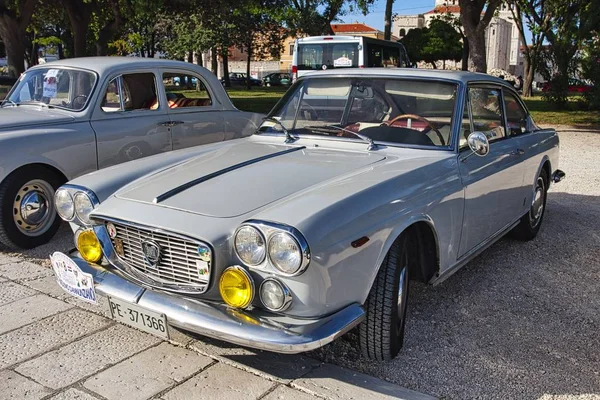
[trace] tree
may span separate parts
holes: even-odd
[[[386,4],[384,16],[384,39],[387,40],[391,40],[392,17],[392,9],[394,1],[395,0],[386,0]]]
[[[524,44],[523,53],[525,58],[523,88],[523,97],[532,97],[532,86],[535,73],[539,68],[543,54],[543,44],[545,40],[545,32],[548,30],[551,23],[551,19],[545,6],[546,2],[543,0],[507,0],[514,20],[519,31],[520,42]],[[540,18],[539,23],[532,17],[531,13],[523,12],[523,8],[527,10],[530,5],[539,12]],[[529,45],[525,33],[525,26],[527,26],[532,35],[532,39]]]
[[[410,59],[414,61],[423,61],[431,64],[433,68],[437,68],[436,62],[441,60],[443,63],[443,68],[445,68],[445,61],[450,60],[459,61],[462,56],[462,45],[460,41],[460,34],[456,31],[454,27],[447,22],[439,18],[435,18],[431,20],[429,27],[420,29],[411,29],[401,41],[405,45]]]
[[[443,20],[449,24],[460,34],[460,38],[462,42],[461,70],[467,71],[469,66],[468,64],[469,58],[469,43],[468,39],[465,34],[464,30],[459,17],[456,16],[447,9],[445,10],[447,11],[434,18]]]
[[[0,0],[0,37],[3,40],[8,61],[8,72],[10,76],[17,77],[24,72],[25,68],[24,62],[25,58],[24,36],[31,19],[38,0]]]
[[[477,72],[487,73],[485,30],[489,24],[502,0],[459,0],[460,10],[460,17],[464,30],[465,35],[468,41],[471,69]]]
[[[368,11],[369,6],[373,4],[374,0],[288,0],[283,10],[283,20],[291,32],[302,33],[311,36],[317,36],[325,34],[333,34],[331,27],[331,23],[346,13],[348,9],[352,11],[356,8],[366,15]]]

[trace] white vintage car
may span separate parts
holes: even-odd
[[[322,346],[357,326],[363,355],[379,360],[394,358],[403,344],[409,280],[438,284],[509,231],[522,240],[533,240],[542,224],[549,185],[565,177],[558,167],[559,143],[556,131],[537,127],[514,89],[498,78],[480,74],[447,71],[358,69],[315,73],[303,77],[285,94],[255,136],[152,157],[77,178],[56,191],[56,205],[61,216],[72,224],[77,249],[70,254],[55,253],[51,260],[60,285],[74,295],[94,303],[100,294],[107,296],[114,319],[166,338],[172,326],[243,345],[286,353],[302,352]]]

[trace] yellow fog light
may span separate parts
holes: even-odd
[[[232,307],[239,308],[245,308],[251,304],[254,296],[254,285],[252,279],[246,270],[238,266],[234,266],[226,269],[220,277],[219,285],[220,293],[225,303]]]
[[[76,239],[77,248],[82,257],[87,261],[94,263],[98,261],[102,258],[102,249],[100,243],[95,234],[92,230],[87,230],[80,232]]]

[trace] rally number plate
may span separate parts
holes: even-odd
[[[113,319],[119,322],[133,327],[143,331],[160,337],[166,340],[169,339],[165,314],[160,314],[116,298],[109,297],[109,306]]]

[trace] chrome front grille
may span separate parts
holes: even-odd
[[[182,292],[201,293],[206,290],[210,277],[212,262],[212,252],[206,243],[161,230],[113,221],[105,221],[116,255],[122,262],[126,271],[138,279],[152,286],[168,290]],[[160,249],[160,259],[154,264],[149,262],[144,254],[142,243],[151,242],[157,244]],[[111,235],[109,224],[115,227]]]

